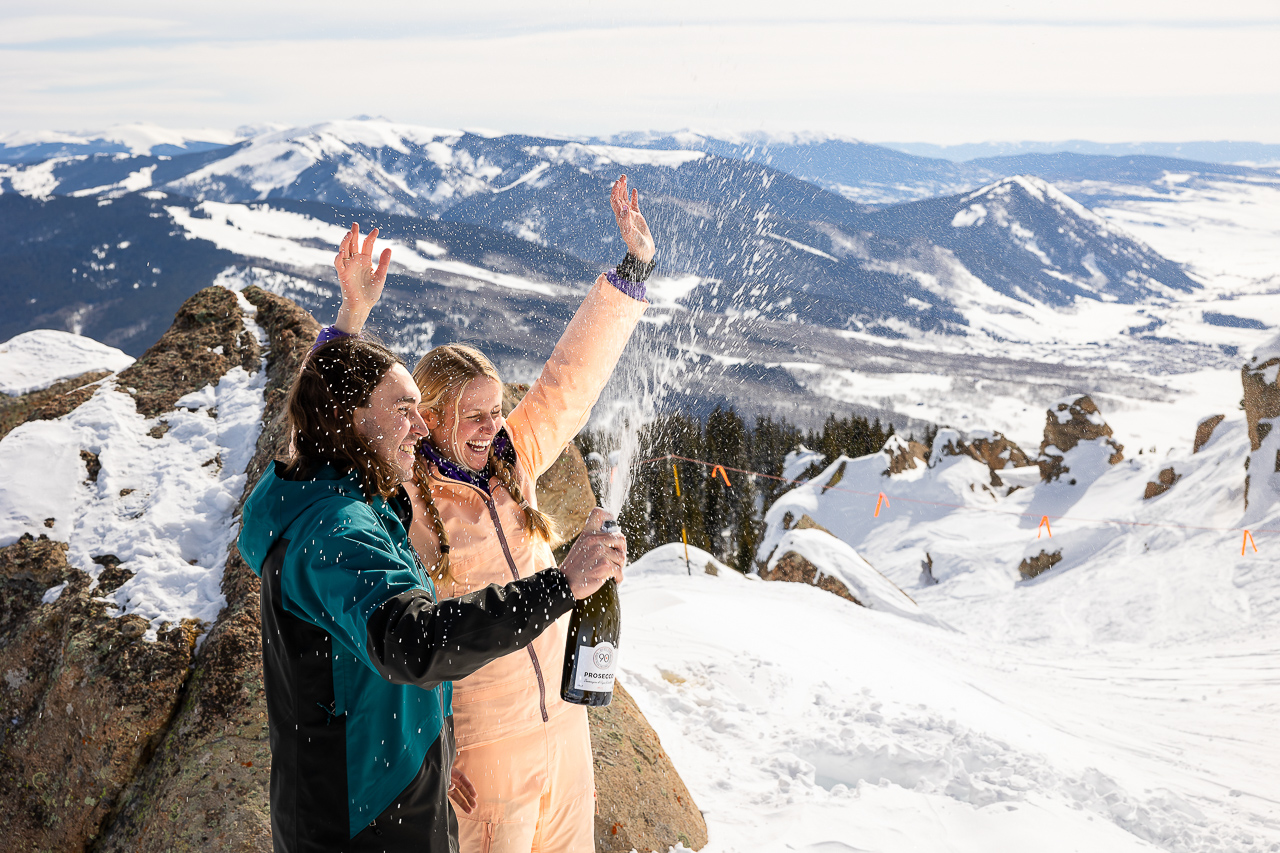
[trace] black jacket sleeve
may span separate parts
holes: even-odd
[[[368,617],[366,645],[369,658],[383,676],[395,683],[412,684],[430,688],[446,680],[459,680],[499,657],[526,646],[556,619],[573,609],[574,599],[568,580],[558,568],[550,568],[501,587],[495,584],[457,598],[435,603],[423,589],[411,589],[389,599]]]

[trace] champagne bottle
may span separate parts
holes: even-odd
[[[611,577],[592,595],[576,602],[570,621],[562,676],[561,697],[567,702],[589,706],[603,706],[611,703],[614,678],[616,670],[621,624],[620,608],[615,581]],[[602,526],[603,532],[617,531],[617,522],[608,519]]]

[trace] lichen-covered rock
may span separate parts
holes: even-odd
[[[597,793],[597,813],[595,817],[595,848],[600,853],[628,853],[633,850],[664,852],[678,843],[696,851],[707,843],[707,831],[704,819],[651,727],[621,684],[616,684],[611,705],[588,709]]]
[[[27,421],[56,419],[70,412],[90,397],[96,390],[98,381],[112,374],[107,371],[94,371],[57,382],[47,388],[11,397],[0,393],[0,440],[14,428]]]
[[[1245,462],[1245,508],[1267,505],[1280,498],[1280,435],[1274,428],[1280,415],[1280,336],[1257,351],[1249,363],[1242,368],[1243,400],[1251,451]]]
[[[117,817],[99,846],[100,851],[268,851],[271,847],[269,799],[270,753],[262,675],[259,581],[232,546],[224,571],[221,588],[227,604],[204,641],[179,712],[149,766],[136,778]],[[242,293],[257,310],[255,320],[268,336],[265,424],[249,467],[246,497],[265,468],[288,450],[283,415],[288,390],[320,327],[317,321],[291,301],[251,286]]]
[[[250,372],[258,371],[261,358],[261,348],[256,336],[245,328],[243,321],[244,314],[233,291],[215,286],[203,289],[191,297],[181,306],[170,329],[136,362],[118,374],[118,386],[134,395],[138,412],[145,417],[152,417],[172,409],[179,398],[217,381],[231,369],[239,366]]]
[[[882,475],[887,476],[899,474],[926,465],[929,449],[920,443],[906,439],[896,434],[889,437],[882,449],[887,458],[887,466]]]
[[[120,805],[122,792],[148,760],[171,720],[189,670],[199,625],[187,624],[162,628],[155,643],[142,639],[148,623],[139,617],[114,618],[90,587],[90,577],[66,563],[67,544],[28,536],[0,551],[0,695],[4,710],[0,747],[0,828],[7,850],[85,850],[101,837]]]
[[[1047,410],[1044,435],[1036,463],[1040,469],[1042,480],[1046,482],[1056,481],[1071,470],[1064,460],[1068,453],[1085,443],[1096,443],[1107,451],[1107,464],[1114,465],[1123,461],[1123,446],[1112,439],[1112,430],[1106,423],[1097,407],[1087,394],[1060,399]]]
[[[537,497],[539,509],[551,516],[556,522],[559,537],[552,543],[553,549],[572,540],[581,532],[592,509],[597,506],[587,466],[576,446],[570,442],[551,466],[537,479]],[[529,390],[529,385],[521,383],[504,384],[502,407],[505,418]]]

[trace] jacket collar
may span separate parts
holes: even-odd
[[[490,493],[489,479],[493,476],[491,464],[478,473],[444,457],[425,437],[419,444],[419,451],[438,471],[445,478],[471,485],[482,490],[486,494]],[[494,452],[509,464],[515,465],[516,456],[513,443],[505,426],[494,437]]]

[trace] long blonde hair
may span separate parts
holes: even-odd
[[[438,346],[423,356],[413,370],[413,377],[422,396],[421,411],[434,411],[443,423],[446,418],[446,409],[453,406],[453,438],[456,443],[460,414],[461,398],[469,382],[482,377],[490,378],[502,385],[501,379],[492,363],[478,349],[460,344]],[[535,507],[523,496],[514,467],[495,453],[496,441],[490,447],[488,463],[503,487],[517,504],[526,532],[550,544],[556,537],[556,525],[552,518]],[[415,475],[439,544],[440,560],[430,571],[437,581],[451,579],[448,536],[430,488],[430,463],[420,453],[415,460]]]

